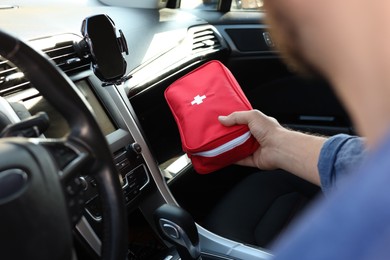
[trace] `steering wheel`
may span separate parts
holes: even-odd
[[[70,259],[74,258],[72,235],[72,218],[76,218],[70,209],[80,202],[70,199],[77,190],[73,185],[80,173],[92,176],[96,181],[101,202],[103,221],[101,259],[125,259],[127,248],[127,225],[124,200],[118,173],[117,174],[107,142],[96,121],[87,102],[70,79],[42,54],[36,51],[27,44],[0,30],[0,55],[14,63],[26,76],[47,101],[63,115],[70,128],[70,132],[66,137],[55,139],[13,137],[0,139],[0,259]]]

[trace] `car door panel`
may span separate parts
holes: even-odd
[[[229,45],[231,52],[226,64],[233,73],[251,102],[253,107],[260,110],[266,114],[275,117],[281,123],[295,129],[329,135],[340,133],[354,134],[352,126],[344,108],[340,103],[329,84],[323,79],[308,76],[304,77],[296,74],[288,68],[273,47],[275,44],[267,30],[266,26],[259,21],[259,24],[246,24],[240,19],[240,25],[229,24],[216,26]]]

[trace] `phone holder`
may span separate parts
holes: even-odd
[[[119,37],[117,34],[116,28],[114,23],[110,17],[104,14],[100,14],[85,18],[82,23],[81,32],[84,38],[81,41],[74,43],[75,49],[79,56],[83,57],[87,57],[91,59],[93,72],[103,83],[103,86],[106,86],[116,84],[120,84],[132,77],[129,75],[125,76],[127,65],[124,55],[124,52],[127,56],[129,53],[126,39],[122,31],[119,29]]]

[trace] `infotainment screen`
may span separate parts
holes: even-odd
[[[116,129],[113,123],[110,118],[107,114],[107,112],[103,107],[100,102],[97,98],[95,94],[92,90],[90,85],[89,84],[86,80],[82,80],[75,83],[78,88],[83,94],[92,108],[95,114],[98,123],[104,134],[107,135],[115,131]]]
[[[41,96],[39,96],[34,98],[23,101],[23,103],[32,115],[36,114],[38,112],[43,111],[47,113],[49,117],[50,123],[49,129],[44,133],[46,137],[51,138],[57,138],[62,137],[69,132],[69,128],[64,118]],[[95,114],[98,123],[104,135],[108,135],[116,130],[115,124],[113,122],[110,118],[108,113],[98,98],[93,91],[92,88],[87,80],[82,80],[75,82],[75,84],[85,97],[88,102],[91,106]]]

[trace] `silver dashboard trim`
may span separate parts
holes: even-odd
[[[87,242],[96,253],[96,254],[100,256],[101,248],[101,241],[90,225],[86,218],[83,216],[79,222],[76,226],[76,228],[80,234]]]
[[[140,191],[142,190],[149,184],[150,180],[149,175],[147,173],[148,172],[145,165],[143,164],[141,164],[131,170],[127,173],[126,173],[125,177],[125,181],[126,181],[124,185],[123,184],[122,189],[124,189],[129,186],[128,180],[127,177],[140,167],[144,167],[143,168],[145,171],[145,175],[146,173],[147,180],[139,189]]]
[[[133,109],[130,103],[124,90],[124,85],[113,85],[106,87],[108,92],[116,104],[121,113],[122,118],[125,123],[135,142],[136,142],[141,146],[142,150],[141,156],[142,155],[149,170],[153,179],[157,185],[157,187],[166,202],[177,204],[173,197],[165,185],[166,185],[161,172],[156,163],[148,146],[136,121],[131,113],[131,110],[134,113]]]

